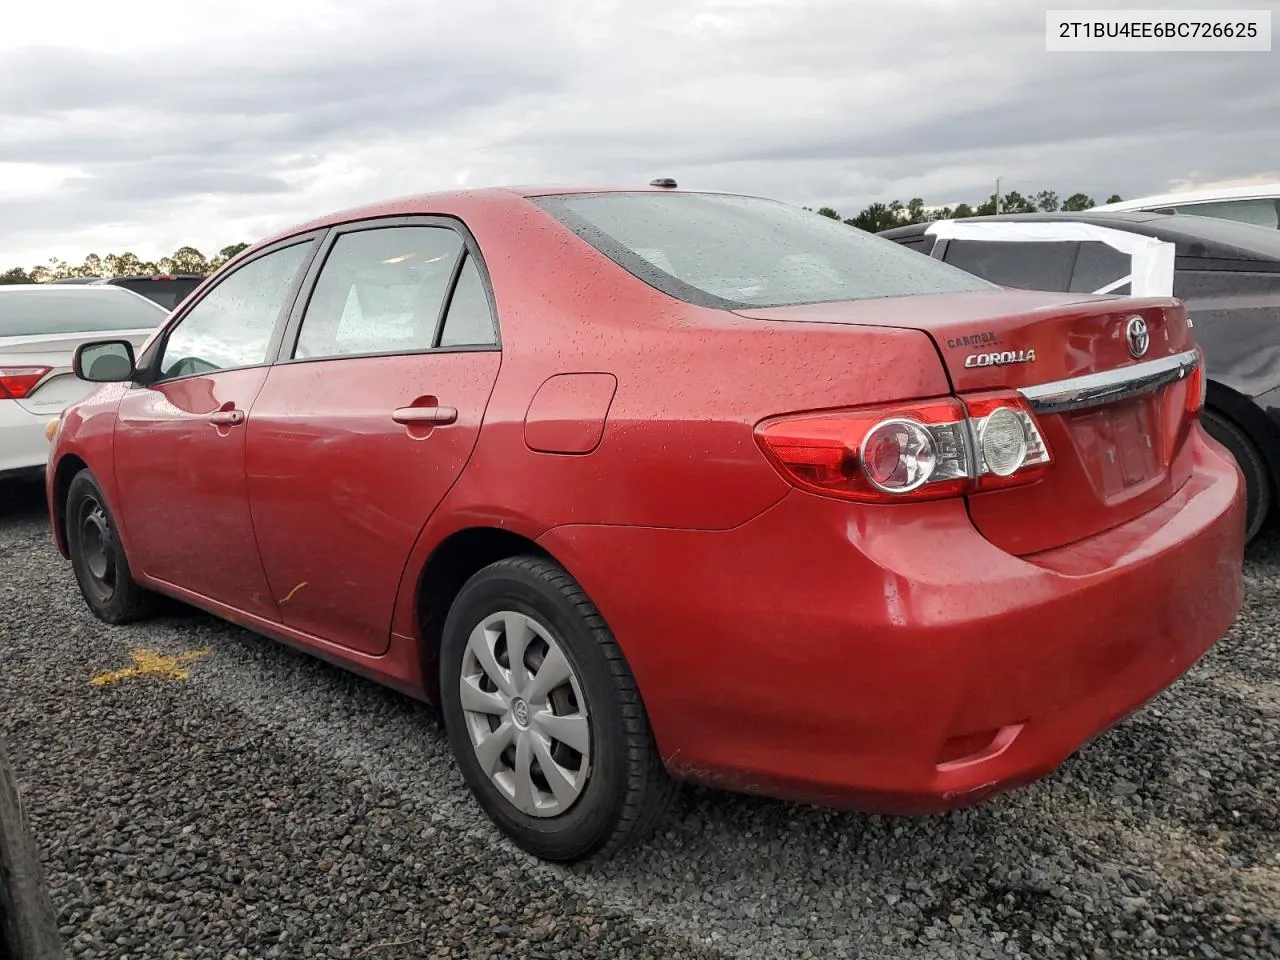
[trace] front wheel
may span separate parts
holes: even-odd
[[[475,574],[460,591],[446,619],[441,656],[441,706],[452,749],[468,786],[494,822],[523,849],[546,860],[570,862],[608,853],[646,834],[662,819],[675,790],[659,758],[635,681],[608,627],[584,592],[562,567],[542,557],[527,556],[498,561]]]
[[[71,563],[83,598],[95,616],[107,623],[120,625],[145,618],[157,610],[159,597],[142,587],[134,580],[112,516],[100,487],[90,471],[86,467],[71,480],[65,507],[65,526]]]

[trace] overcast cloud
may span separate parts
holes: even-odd
[[[468,5],[438,0],[188,0],[185,4],[61,1],[8,8],[0,38],[0,268],[128,250],[153,258],[188,242],[208,253],[337,208],[403,194],[468,185],[559,182],[643,183],[656,176],[675,176],[683,186],[750,192],[851,214],[872,201],[980,202],[1000,176],[1003,189],[1136,196],[1190,183],[1280,178],[1280,54],[1048,54],[1043,47],[1045,3],[1004,0],[474,0]],[[1086,6],[1128,8],[1132,3],[1091,0]],[[1161,0],[1162,8],[1214,6]]]

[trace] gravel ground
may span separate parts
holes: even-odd
[[[849,958],[1280,957],[1280,536],[1255,547],[1248,560],[1248,604],[1230,635],[1189,675],[1144,710],[1086,748],[1045,782],[970,810],[935,818],[900,820],[832,812],[702,790],[685,790],[665,834],[608,862],[569,869],[539,864],[498,836],[467,795],[430,710],[396,694],[196,612],[128,628],[106,628],[84,610],[68,567],[53,550],[37,489],[0,483],[0,735],[8,739],[46,859],[64,937],[74,958],[639,957]],[[173,655],[209,647],[184,683],[145,677],[94,688],[91,676],[130,665],[129,650],[142,647]]]

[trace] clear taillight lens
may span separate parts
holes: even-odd
[[[975,472],[975,487],[979,490],[987,490],[1030,482],[1042,476],[1051,461],[1049,451],[1033,414],[1020,395],[1004,392],[965,397],[964,401],[974,434],[978,468]]]
[[[1019,394],[1001,393],[960,400],[955,398],[779,419],[762,423],[755,432],[762,449],[789,480],[803,488],[861,502],[895,502],[934,499],[1029,482],[1039,478],[1050,462],[1050,455],[1033,415]]]

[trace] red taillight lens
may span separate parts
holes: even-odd
[[[46,367],[29,367],[0,367],[0,398],[9,399],[21,399],[26,397],[52,368]]]
[[[1207,392],[1207,380],[1204,368],[1205,357],[1202,349],[1197,345],[1196,350],[1198,357],[1197,362],[1188,379],[1187,386],[1187,413],[1192,417],[1198,416],[1204,405]]]
[[[1049,463],[1049,453],[1031,412],[1019,395],[1006,392],[962,400],[953,398],[778,419],[761,424],[755,432],[762,449],[790,481],[803,488],[861,502],[895,502],[934,499],[1037,480]]]

